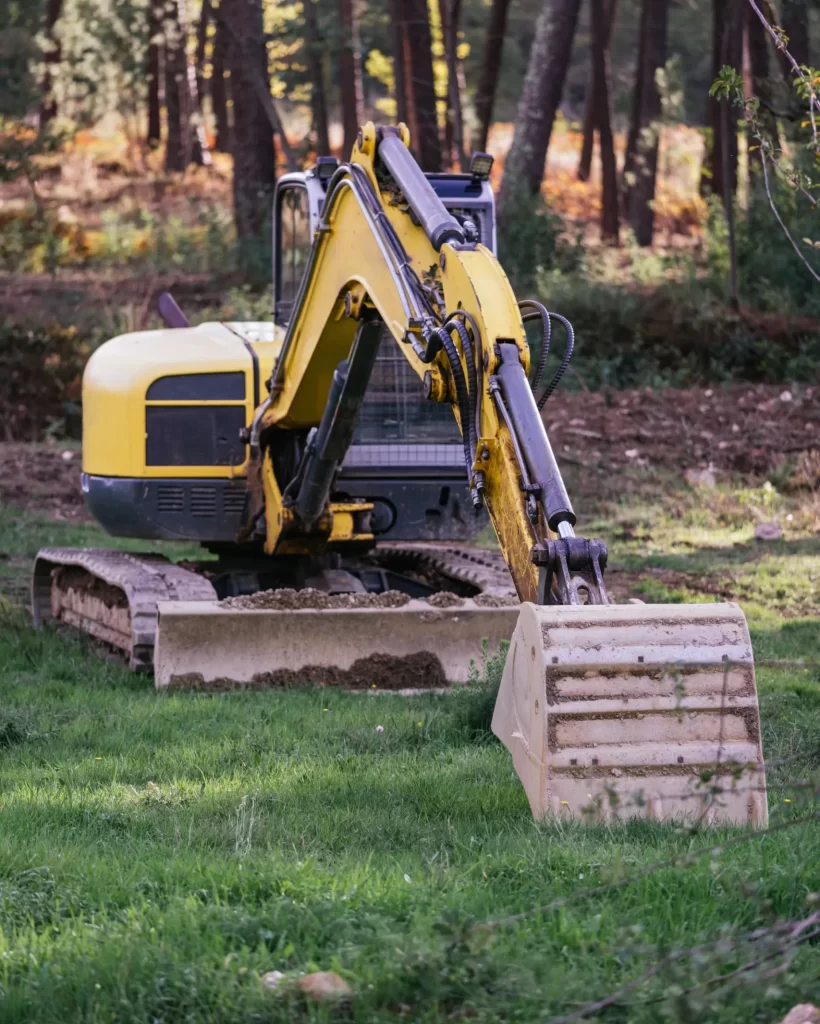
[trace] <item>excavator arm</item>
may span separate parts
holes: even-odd
[[[468,239],[462,225],[450,215],[409,153],[406,127],[379,129],[365,124],[349,164],[341,165],[330,182],[304,277],[294,304],[283,348],[270,382],[270,396],[257,415],[251,442],[265,501],[256,503],[256,517],[264,507],[266,551],[271,554],[320,546],[334,536],[332,485],[347,449],[374,363],[382,324],[386,326],[416,374],[428,400],[450,403],[462,432],[465,464],[475,506],[485,505],[520,599],[541,604],[608,603],[603,577],[607,551],[602,543],[574,537],[575,515],[560,474],[528,376],[530,357],[523,316],[542,316],[548,338],[549,314],[536,303],[519,304],[497,259],[488,248]],[[286,480],[275,455],[283,449],[283,432],[313,430],[296,471]]]

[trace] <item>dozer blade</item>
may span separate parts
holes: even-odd
[[[156,687],[218,688],[240,684],[257,685],[312,684],[384,689],[432,688],[470,680],[471,663],[479,666],[484,652],[497,654],[501,642],[510,640],[518,615],[518,604],[498,607],[481,606],[471,599],[450,598],[449,606],[436,605],[433,600],[409,600],[397,607],[307,608],[295,609],[230,607],[216,602],[160,603],[155,658]]]
[[[656,819],[683,818],[703,824],[734,823],[767,826],[766,787],[752,649],[744,615],[736,604],[585,606],[541,606],[522,604],[504,671],[492,723],[493,730],[510,751],[535,817],[566,814],[595,821],[640,816]]]

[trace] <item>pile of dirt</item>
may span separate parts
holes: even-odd
[[[443,591],[432,595],[426,599],[427,603],[434,607],[444,609],[464,606],[464,599],[451,592]]]
[[[474,598],[474,602],[478,607],[492,608],[509,607],[519,605],[519,599],[514,593],[506,594],[498,594],[488,593],[486,594],[479,594]]]
[[[403,607],[411,600],[406,594],[396,591],[388,591],[382,594],[360,593],[331,594],[311,588],[300,590],[284,588],[276,590],[261,591],[255,594],[228,598],[220,602],[220,607],[229,609],[252,610],[320,610],[343,609],[376,608],[382,609]]]

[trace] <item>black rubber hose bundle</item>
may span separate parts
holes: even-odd
[[[568,366],[574,350],[574,330],[569,320],[561,315],[549,312],[549,319],[558,321],[565,327],[567,334],[567,347],[563,358],[550,383],[537,401],[538,410],[543,410],[544,405],[555,390],[560,382]]]
[[[532,312],[523,314],[524,324],[537,318],[541,319],[543,328],[542,343],[538,363],[531,382],[531,388],[534,396],[540,384],[549,352],[551,339],[551,324],[549,312],[543,305],[534,300],[524,300],[519,303],[519,309],[531,308]]]

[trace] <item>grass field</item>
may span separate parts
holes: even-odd
[[[814,939],[790,950],[777,922],[804,920],[820,908],[820,824],[817,819],[820,764],[820,673],[815,666],[758,669],[773,832],[747,840],[730,831],[700,833],[643,823],[601,827],[553,822],[534,824],[505,750],[474,731],[479,695],[404,698],[309,690],[222,694],[155,694],[149,682],[95,657],[86,644],[32,631],[12,599],[0,619],[0,1017],[3,1022],[262,1022],[285,1020],[552,1021],[584,1012],[667,957],[654,975],[588,1018],[603,1021],[778,1021],[792,1005],[820,995],[820,920],[805,932]],[[820,551],[813,500],[729,483],[705,494],[645,473],[628,480],[628,500],[597,487],[594,527],[612,544],[615,589],[657,601],[738,597],[747,610],[758,660],[819,659]],[[0,593],[19,599],[31,558],[40,544],[106,543],[92,526],[47,521],[0,509]],[[268,971],[337,970],[354,987],[354,999],[344,1008],[314,1007],[264,989],[258,977]],[[752,530],[760,510],[784,523],[784,539],[768,545],[753,541]],[[568,904],[487,930],[478,926],[566,898]],[[647,868],[677,855],[694,854],[723,839],[729,846],[647,874]]]

